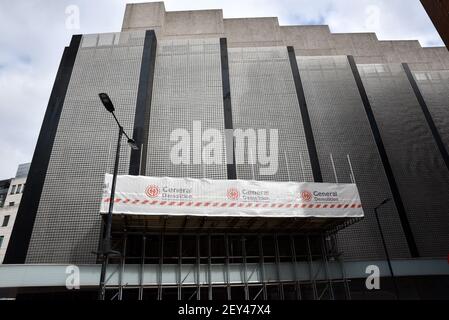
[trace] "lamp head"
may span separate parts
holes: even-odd
[[[136,143],[134,139],[128,139],[128,143],[132,150],[139,150],[139,148]]]
[[[100,93],[99,96],[101,101],[108,112],[112,113],[116,110],[115,109],[111,100],[107,94],[105,93]]]

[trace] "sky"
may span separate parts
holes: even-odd
[[[126,2],[150,2],[135,0],[20,0],[9,1],[1,0],[0,5],[0,103],[0,179],[14,177],[18,164],[31,161],[43,118],[64,47],[68,45],[73,34],[112,32],[120,31]],[[224,18],[277,16],[281,25],[297,24],[328,24],[332,32],[376,32],[379,40],[419,40],[422,46],[442,46],[442,41],[418,0],[248,0],[165,0],[166,11],[205,9],[223,9]]]

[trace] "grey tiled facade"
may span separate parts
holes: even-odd
[[[449,150],[449,70],[438,70],[434,71],[414,72],[414,78],[424,99],[434,122],[447,150]]]
[[[164,40],[158,42],[152,104],[150,118],[146,175],[153,176],[162,176],[225,179],[227,175],[225,160],[225,149],[223,148],[220,163],[203,165],[198,161],[193,159],[199,154],[194,154],[197,147],[193,145],[198,142],[195,135],[201,135],[204,130],[211,129],[219,130],[224,139],[223,96],[221,74],[220,46],[219,39],[214,39]],[[190,136],[190,164],[173,165],[170,160],[170,150],[177,141],[170,141],[170,135],[174,129],[186,129]],[[194,122],[202,128],[194,133]]]
[[[127,131],[132,133],[137,92],[143,47],[144,32],[138,32],[83,36],[60,119],[35,222],[26,261],[28,263],[94,263],[97,257],[91,252],[96,251],[100,237],[101,220],[99,214],[99,205],[105,173],[112,173],[116,138],[118,134],[118,128],[113,119],[99,102],[98,92],[108,92],[117,107],[116,114]],[[119,170],[120,174],[127,174],[129,166],[130,148],[122,148],[121,159]]]
[[[262,129],[266,130],[267,139],[266,144],[269,152],[269,129],[275,129],[278,133],[278,169],[275,175],[263,175],[260,171],[261,165],[256,161],[257,153],[247,151],[245,164],[237,164],[237,178],[242,179],[285,181],[313,181],[313,177],[310,162],[299,105],[286,47],[266,47],[262,48],[229,48],[230,79],[234,128],[243,130],[250,129]]]
[[[420,256],[426,257],[443,256],[447,255],[449,240],[448,228],[449,224],[449,172],[444,163],[417,99],[401,64],[372,64],[359,66],[360,73],[379,127],[380,131],[407,214]]]
[[[298,64],[301,75],[319,157],[324,182],[347,183],[357,183],[364,210],[365,217],[362,221],[339,232],[341,248],[347,259],[357,259],[361,256],[375,259],[383,256],[383,249],[373,210],[378,205],[386,198],[392,198],[390,188],[384,171],[355,80],[346,56],[325,56],[321,57],[297,57]],[[387,204],[382,211],[382,223],[391,254],[395,257],[406,257],[410,256],[396,209],[394,204]]]

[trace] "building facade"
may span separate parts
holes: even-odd
[[[224,19],[221,9],[184,12],[166,12],[163,2],[127,5],[121,33],[76,35],[64,52],[30,169],[30,176],[6,257],[6,263],[95,265],[102,229],[99,207],[104,175],[113,170],[116,126],[100,104],[98,92],[108,92],[116,107],[116,114],[127,132],[131,132],[141,151],[121,150],[119,174],[201,178],[288,181],[307,181],[357,184],[365,213],[364,219],[332,235],[304,235],[301,230],[302,221],[284,221],[269,227],[262,221],[230,219],[231,228],[222,234],[214,233],[215,222],[185,218],[182,229],[171,227],[171,221],[163,216],[147,221],[122,219],[114,228],[115,245],[127,258],[126,266],[141,264],[152,279],[149,284],[138,283],[127,293],[136,298],[295,298],[349,298],[351,291],[343,268],[327,269],[335,257],[343,257],[353,274],[353,289],[366,270],[355,269],[375,261],[385,266],[385,254],[374,210],[384,199],[392,199],[379,209],[379,216],[388,251],[404,281],[416,281],[407,277],[441,276],[437,282],[447,283],[447,271],[440,265],[448,253],[449,215],[449,175],[447,109],[449,102],[449,54],[445,48],[422,48],[417,41],[379,41],[374,33],[332,34],[327,26],[280,26],[276,18]],[[170,160],[172,131],[181,128],[195,136],[196,124],[224,133],[228,129],[278,129],[278,170],[272,175],[261,174],[263,165],[253,159],[251,150],[246,155],[247,162],[235,165],[226,162],[230,146],[224,146],[222,164],[173,164]],[[301,262],[309,263],[308,277],[297,268],[293,273],[285,272],[286,265],[299,266]],[[229,269],[228,278],[214,281],[212,269],[221,267]],[[232,270],[245,275],[239,280],[231,280]],[[417,284],[411,297],[423,297]],[[364,288],[357,288],[354,297],[364,297]],[[183,271],[195,276],[184,284]],[[428,263],[416,273],[414,265]],[[329,270],[316,279],[313,275]],[[120,299],[125,290],[119,285]]]
[[[9,180],[7,186],[4,201],[1,202],[0,209],[0,264],[2,264],[6,253],[13,228],[18,211],[19,205],[21,201],[22,195],[24,192],[28,173],[31,163],[19,164],[15,177]]]

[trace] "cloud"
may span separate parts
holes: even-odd
[[[0,124],[2,131],[0,138],[0,148],[2,156],[0,160],[0,179],[13,176],[19,163],[31,161],[40,128],[64,46],[68,45],[72,34],[109,32],[120,30],[126,2],[145,2],[147,1],[103,0],[61,0],[55,1],[35,0],[0,1],[0,30],[4,30],[0,39]],[[442,45],[441,40],[419,2],[406,0],[340,0],[336,1],[324,0],[197,0],[193,1],[177,0],[166,0],[165,5],[167,10],[223,9],[225,17],[249,17],[278,16],[281,24],[329,24],[332,32],[377,32],[379,39],[418,39],[424,45]],[[79,29],[68,29],[66,25],[67,17],[66,8],[74,4],[79,10]]]
[[[442,41],[440,37],[433,26],[431,21],[419,1],[395,0],[384,1],[361,0],[356,1],[346,0],[340,0],[337,7],[330,11],[325,20],[330,26],[332,32],[376,32],[379,40],[419,40],[423,46],[439,45],[443,45]]]

